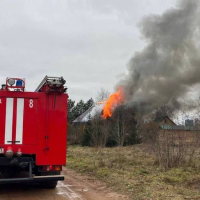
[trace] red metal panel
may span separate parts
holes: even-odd
[[[4,144],[5,134],[5,127],[6,111],[6,98],[0,96],[0,145]]]
[[[53,93],[49,99],[49,110],[48,117],[49,145],[49,154],[51,154],[52,158],[51,162],[53,163],[51,164],[56,164],[56,162],[60,162],[58,163],[64,165],[66,164],[66,137],[67,131],[66,127],[67,117],[67,109],[66,104],[67,106],[67,100],[64,95],[60,95],[56,97],[56,105],[54,105],[55,97]]]
[[[31,144],[36,144],[37,125],[37,113],[38,103],[37,99],[29,98],[31,99],[25,99],[24,102],[24,114],[23,131],[23,143],[24,145]]]
[[[66,139],[67,129],[66,125],[67,119],[67,96],[66,94],[58,95],[55,99],[54,93],[47,95],[47,99],[46,122],[46,133],[43,137],[47,136],[46,137],[46,139],[44,138],[39,139],[38,142],[39,142],[43,141],[43,145],[39,145],[38,152],[36,159],[37,166],[38,165],[65,165],[66,163]],[[54,102],[56,98],[56,103],[54,108]],[[43,149],[46,148],[46,150]]]

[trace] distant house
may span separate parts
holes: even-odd
[[[146,127],[152,129],[152,131],[155,127],[156,125],[155,134],[157,130],[159,134],[159,139],[165,143],[167,142],[171,142],[170,144],[176,145],[183,144],[191,145],[195,144],[196,140],[196,133],[199,133],[200,129],[200,128],[194,126],[188,125],[189,126],[182,125],[178,125],[171,120],[168,116],[160,116],[162,117],[158,117],[149,123]]]
[[[160,116],[155,118],[154,121],[154,122],[159,124],[160,126],[165,125],[172,126],[176,126],[176,122],[175,124],[167,115],[163,116]]]
[[[184,127],[184,125],[178,125],[166,115],[167,116],[162,116],[158,117],[154,120],[155,124],[156,122],[162,130],[166,130],[170,131],[168,130],[179,131],[192,131],[199,130],[199,128],[193,126],[193,123],[186,123]]]
[[[92,106],[82,114],[73,121],[74,124],[81,124],[86,123],[96,116],[97,115],[101,115],[102,113],[104,104],[96,103],[98,104],[95,104]]]

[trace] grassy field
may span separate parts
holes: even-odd
[[[138,200],[143,199],[163,199],[161,200],[170,199],[200,199],[200,166],[197,164],[200,163],[199,159],[196,159],[195,163],[190,166],[186,166],[181,168],[174,168],[167,171],[163,171],[155,164],[155,160],[153,156],[145,150],[144,145],[137,145],[130,147],[103,148],[99,149],[86,147],[72,146],[68,146],[67,167],[75,170],[81,173],[92,176],[104,181],[115,190],[129,195],[130,199],[134,199]]]

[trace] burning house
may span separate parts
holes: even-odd
[[[95,104],[92,106],[77,118],[73,121],[74,124],[81,123],[86,123],[96,116],[98,115],[100,116],[101,114],[102,119],[106,119],[112,116],[114,110],[116,106],[122,104],[123,100],[123,97],[122,88],[119,88],[115,93],[111,94],[107,100],[105,101],[99,102]]]

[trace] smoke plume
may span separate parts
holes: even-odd
[[[158,107],[169,103],[175,108],[179,108],[184,101],[186,96],[193,86],[200,83],[200,12],[199,7],[200,3],[199,0],[183,0],[178,3],[177,8],[170,9],[161,15],[152,15],[143,19],[140,25],[141,32],[146,42],[146,46],[142,51],[135,54],[131,59],[128,66],[128,74],[117,84],[123,87],[125,97],[127,102],[139,103],[144,105],[146,112],[152,111]]]

